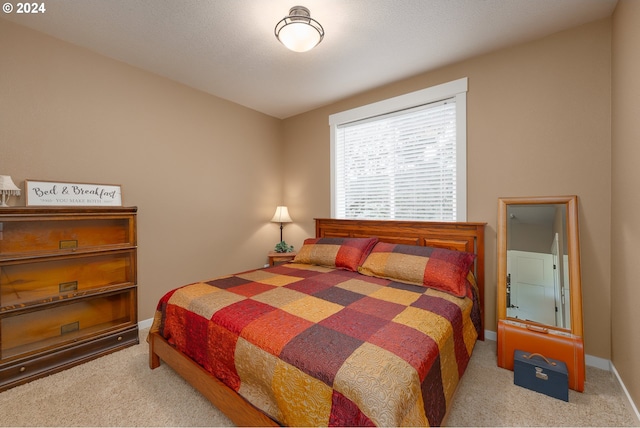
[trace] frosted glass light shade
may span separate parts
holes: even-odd
[[[290,50],[297,52],[305,52],[310,50],[318,44],[324,38],[324,31],[321,25],[315,20],[311,18],[308,8],[300,6],[295,6],[289,10],[289,15],[279,21],[275,28],[274,32],[277,39]]]
[[[294,22],[282,28],[279,34],[280,41],[289,49],[296,52],[305,52],[310,50],[318,44],[320,40],[320,35],[314,28],[305,23],[298,23]]]

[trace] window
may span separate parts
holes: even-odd
[[[331,165],[332,217],[337,218],[360,219],[388,219],[446,221],[466,221],[466,101],[467,79],[465,78],[329,116],[331,139]]]

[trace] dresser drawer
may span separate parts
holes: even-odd
[[[34,358],[18,359],[5,364],[0,363],[0,391],[4,390],[85,362],[89,360],[139,343],[139,334],[137,324],[124,329],[118,330],[96,338],[90,341],[82,341],[57,349]]]
[[[29,304],[57,300],[65,297],[82,294],[110,287],[132,285],[136,283],[135,272],[136,254],[135,250],[127,250],[95,254],[88,254],[78,255],[72,258],[63,257],[43,259],[36,262],[28,262],[20,261],[0,263],[0,312],[15,309]]]
[[[13,312],[4,315],[0,314],[0,336],[2,340],[0,351],[0,362],[71,343],[136,324],[136,288],[131,288],[123,290],[90,297],[71,299],[52,305],[46,305],[33,310]]]
[[[28,257],[46,254],[63,254],[71,252],[91,251],[99,249],[119,248],[136,246],[134,217],[116,216],[103,216],[99,218],[90,217],[76,218],[61,218],[51,219],[46,217],[12,218],[3,218],[0,224],[0,259]]]

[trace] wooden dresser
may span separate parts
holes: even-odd
[[[70,367],[138,343],[137,310],[137,264],[136,207],[72,208],[15,207],[0,209],[0,391]]]

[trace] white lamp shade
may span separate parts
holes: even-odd
[[[14,195],[16,196],[20,195],[20,188],[18,188],[12,180],[10,176],[0,175],[0,207],[7,207],[7,200],[10,195]]]
[[[305,22],[292,22],[281,29],[278,35],[279,40],[289,49],[295,52],[305,52],[310,50],[318,44],[321,39],[321,35],[316,29]]]
[[[10,176],[2,175],[0,175],[0,191],[7,191],[7,193],[12,194],[19,195],[20,193],[20,188],[18,188],[12,180]]]
[[[272,219],[271,218],[271,222],[281,223],[285,223],[292,222],[292,220],[290,216],[289,217],[288,208],[285,206],[278,206]]]

